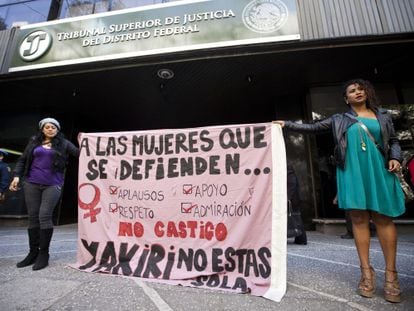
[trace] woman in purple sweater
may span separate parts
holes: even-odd
[[[69,141],[64,136],[60,131],[60,124],[56,119],[50,118],[44,118],[39,123],[39,131],[37,135],[32,137],[18,161],[13,172],[13,179],[9,189],[12,191],[17,191],[22,178],[24,178],[23,188],[29,217],[29,223],[28,230],[30,251],[28,255],[21,261],[16,264],[18,268],[28,266],[34,263],[32,270],[39,270],[44,268],[48,265],[49,255],[49,247],[53,232],[53,212],[55,207],[59,201],[64,181],[64,171],[66,167],[68,154],[77,157],[80,151]]]

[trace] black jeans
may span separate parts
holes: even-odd
[[[29,228],[39,228],[44,229],[53,228],[53,212],[59,200],[62,190],[62,186],[51,186],[31,183],[29,182],[25,182],[23,188],[24,186],[24,195],[29,217]]]

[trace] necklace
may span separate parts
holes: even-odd
[[[361,126],[359,124],[358,126],[358,130],[360,138],[360,144],[362,151],[364,151],[365,153],[366,149],[366,144],[363,138],[361,130]]]

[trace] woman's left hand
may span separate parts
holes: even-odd
[[[285,125],[285,121],[281,120],[275,120],[271,122],[274,124],[278,124],[282,129]]]
[[[400,162],[399,162],[396,160],[393,159],[389,161],[388,166],[389,164],[389,169],[387,169],[391,172],[397,171],[400,170],[401,166]]]

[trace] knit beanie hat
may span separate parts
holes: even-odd
[[[46,118],[42,119],[39,123],[39,128],[40,130],[44,128],[43,127],[46,123],[50,123],[56,126],[58,129],[59,130],[61,129],[60,126],[59,122],[56,119],[48,117],[49,118]]]

